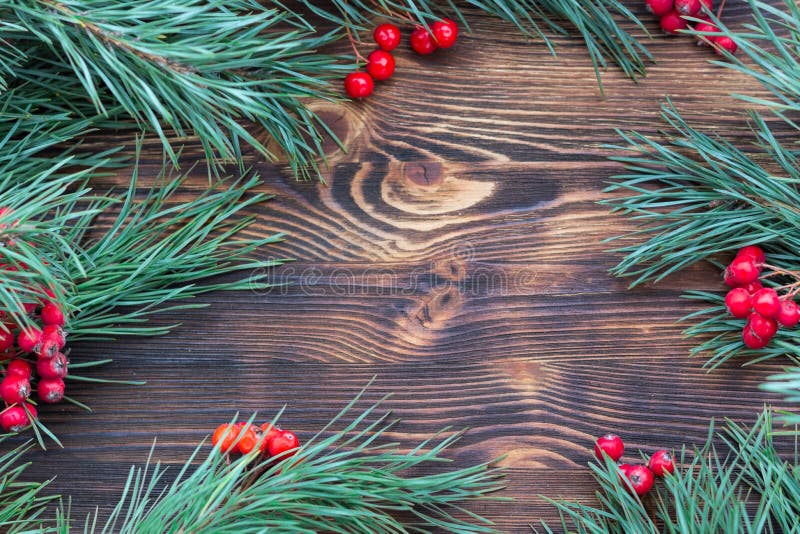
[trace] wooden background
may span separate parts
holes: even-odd
[[[286,403],[285,422],[305,437],[316,431],[376,374],[368,399],[394,392],[386,406],[404,419],[392,436],[408,447],[448,424],[472,429],[450,454],[460,466],[506,454],[509,504],[486,503],[472,508],[492,518],[503,532],[526,532],[528,523],[554,518],[553,510],[538,495],[590,499],[595,489],[586,466],[593,437],[611,430],[622,435],[633,452],[703,440],[710,416],[728,416],[748,422],[768,398],[756,385],[780,363],[743,370],[733,364],[708,375],[689,354],[676,320],[692,309],[680,296],[685,288],[720,288],[717,271],[701,265],[658,285],[627,291],[625,280],[611,278],[606,271],[619,259],[602,240],[632,227],[596,203],[608,178],[621,169],[607,160],[617,127],[656,134],[661,98],[668,93],[681,111],[743,145],[751,139],[737,102],[725,95],[733,91],[759,93],[751,81],[707,62],[714,55],[685,38],[668,38],[657,32],[657,22],[636,5],[636,10],[656,36],[649,45],[658,61],[638,86],[613,70],[603,75],[607,96],[602,100],[580,38],[557,39],[558,58],[496,20],[474,16],[474,34],[462,36],[455,48],[424,59],[401,47],[396,76],[365,102],[319,108],[346,142],[349,154],[330,149],[333,166],[326,184],[295,182],[280,166],[255,163],[274,199],[258,208],[258,234],[287,233],[286,242],[263,252],[264,257],[290,257],[297,260],[273,272],[275,281],[291,284],[276,291],[209,295],[210,308],[162,318],[184,324],[168,337],[74,346],[75,357],[113,358],[116,362],[90,375],[148,381],[145,387],[74,385],[68,394],[94,407],[92,415],[64,406],[44,408],[43,417],[66,447],[31,454],[30,478],[56,477],[52,490],[71,495],[77,515],[116,501],[131,464],[143,462],[156,435],[158,460],[179,464],[212,429],[238,411],[270,414]],[[745,3],[731,0],[725,12],[731,25],[747,20]],[[159,159],[155,144],[147,158]]]

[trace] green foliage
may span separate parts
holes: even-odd
[[[164,487],[166,470],[150,458],[143,468],[132,468],[118,504],[111,510],[105,523],[99,520],[99,511],[80,525],[70,520],[67,509],[58,512],[56,532],[67,533],[74,529],[89,533],[190,532],[200,534],[275,532],[287,534],[325,532],[352,533],[427,532],[434,528],[452,532],[495,532],[489,521],[462,508],[460,502],[492,498],[489,494],[500,489],[501,472],[487,464],[423,475],[408,474],[408,470],[449,463],[441,454],[458,440],[460,434],[434,437],[407,451],[401,451],[396,444],[384,442],[384,434],[393,427],[386,413],[377,415],[379,403],[363,409],[356,408],[360,394],[292,456],[259,462],[254,454],[230,461],[215,448],[198,464],[204,445],[199,446],[180,470],[175,480]]]
[[[0,530],[7,533],[12,534],[27,532],[45,532],[42,516],[46,506],[55,498],[42,495],[42,491],[48,483],[27,482],[19,481],[28,464],[21,463],[21,458],[25,451],[30,449],[31,443],[13,449],[0,456]],[[7,439],[7,435],[0,435],[0,445]]]
[[[700,448],[682,450],[675,475],[665,477],[644,500],[631,494],[617,467],[609,458],[606,465],[590,465],[600,489],[597,493],[598,506],[577,502],[548,500],[556,506],[561,516],[563,531],[584,534],[618,533],[623,534],[674,534],[690,532],[697,534],[753,534],[778,532],[795,533],[800,531],[796,519],[800,513],[800,483],[797,452],[789,462],[781,456],[776,446],[771,412],[766,408],[750,429],[729,421],[720,432],[711,425],[707,442]],[[550,526],[545,524],[543,528],[548,533],[553,532]]]
[[[567,28],[577,30],[583,38],[592,61],[599,81],[600,69],[608,67],[608,59],[614,62],[632,79],[645,74],[645,61],[653,58],[643,45],[619,25],[618,19],[623,19],[646,31],[640,21],[621,3],[615,0],[468,0],[463,4],[513,23],[524,35],[542,39],[550,50],[555,50],[547,34],[564,35],[568,33]],[[403,24],[408,22],[427,24],[443,16],[455,18],[468,29],[468,22],[464,12],[453,1],[417,0],[354,0],[336,0],[326,3],[303,0],[303,4],[316,14],[338,25],[350,27],[357,32],[367,30],[376,18],[388,19]]]

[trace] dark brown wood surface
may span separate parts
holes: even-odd
[[[182,462],[201,439],[237,411],[270,413],[287,403],[284,421],[308,437],[376,375],[368,399],[394,393],[385,406],[404,419],[392,436],[409,446],[447,425],[472,429],[450,453],[460,466],[506,454],[510,503],[489,503],[473,507],[493,519],[503,532],[527,532],[527,524],[554,517],[553,509],[538,495],[590,499],[594,489],[586,466],[593,437],[610,430],[625,436],[630,448],[648,451],[703,440],[710,417],[725,416],[748,422],[770,397],[758,391],[758,383],[781,364],[766,364],[744,370],[733,364],[709,374],[689,354],[676,321],[693,308],[679,296],[685,288],[718,288],[718,273],[707,265],[689,269],[660,284],[631,290],[606,272],[619,258],[601,241],[633,227],[596,203],[608,178],[621,169],[607,160],[617,127],[656,134],[662,96],[669,94],[681,111],[743,145],[751,140],[739,103],[726,95],[731,92],[760,93],[752,81],[707,62],[714,56],[688,39],[662,37],[655,21],[636,8],[655,35],[650,46],[658,62],[637,85],[612,69],[603,76],[607,97],[600,96],[591,65],[578,38],[557,39],[558,58],[496,20],[474,16],[474,34],[462,36],[455,49],[422,59],[404,48],[397,54],[398,74],[366,102],[318,107],[345,141],[349,154],[330,148],[332,167],[326,184],[295,182],[281,167],[253,160],[275,199],[257,208],[259,234],[285,232],[287,241],[263,252],[263,257],[290,257],[296,260],[273,272],[274,281],[289,284],[273,291],[210,295],[210,308],[160,318],[184,323],[169,337],[77,345],[73,354],[116,360],[90,375],[148,381],[142,387],[77,384],[69,394],[95,408],[91,415],[66,406],[44,408],[44,416],[66,447],[31,454],[30,478],[56,477],[52,490],[71,495],[78,515],[115,502],[131,464],[144,462],[154,438],[159,438],[155,457],[168,464]],[[725,12],[732,25],[747,20],[745,4],[731,0]],[[146,157],[157,159],[155,144]]]

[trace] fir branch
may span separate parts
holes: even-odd
[[[292,456],[259,463],[253,454],[230,462],[216,447],[205,460],[194,466],[204,446],[197,448],[181,469],[175,481],[161,491],[166,471],[150,458],[144,468],[132,468],[120,500],[102,526],[98,513],[86,519],[86,533],[180,532],[207,533],[306,533],[325,532],[352,533],[427,532],[434,528],[452,532],[495,532],[489,521],[460,507],[457,503],[490,498],[489,494],[500,489],[501,471],[485,464],[434,474],[417,476],[404,473],[416,467],[450,462],[441,454],[456,442],[460,434],[444,437],[436,436],[405,452],[381,439],[394,423],[387,422],[388,414],[376,415],[379,403],[358,411],[356,406],[363,392]],[[68,532],[70,523],[65,511],[59,514],[59,532]]]
[[[689,532],[696,534],[798,532],[797,518],[800,513],[800,480],[797,476],[798,464],[797,452],[789,462],[779,454],[774,441],[774,428],[770,409],[765,409],[750,429],[729,421],[720,432],[711,423],[706,444],[693,450],[683,447],[675,474],[667,477],[643,500],[632,495],[621,478],[621,473],[614,462],[608,459],[605,465],[592,464],[591,469],[601,489],[596,493],[600,506],[588,505],[578,502],[548,500],[556,506],[561,516],[563,531],[582,533],[654,533],[675,534]],[[716,439],[722,442],[724,451],[720,452],[715,445]],[[546,532],[553,532],[549,525],[542,524]]]
[[[627,75],[634,79],[645,74],[645,63],[653,57],[642,44],[619,25],[618,19],[622,19],[646,31],[640,21],[622,4],[615,0],[467,0],[466,5],[510,22],[526,35],[542,39],[551,51],[556,53],[547,33],[562,35],[568,34],[567,28],[577,30],[584,40],[599,82],[601,70],[608,66],[608,57],[619,66]],[[358,31],[363,31],[378,17],[401,23],[419,23],[427,26],[428,22],[444,16],[457,18],[468,28],[465,13],[453,1],[416,0],[337,0],[321,5],[313,0],[303,0],[303,4],[317,15],[342,26]]]

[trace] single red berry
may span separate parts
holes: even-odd
[[[247,426],[247,427],[242,434],[237,443],[237,447],[240,453],[244,454],[248,454],[256,448],[261,436],[260,428],[252,424]]]
[[[796,303],[791,300],[783,300],[780,305],[780,309],[777,318],[778,323],[783,326],[791,328],[797,325],[800,320],[800,309]]]
[[[0,426],[7,432],[19,432],[28,426],[28,416],[23,407],[19,406],[12,406],[0,413]]]
[[[752,330],[749,324],[744,327],[742,336],[744,344],[751,349],[760,349],[766,347],[770,340],[767,338],[763,339],[756,335]]]
[[[664,15],[660,19],[660,25],[663,31],[672,34],[676,34],[687,27],[687,21],[683,19],[677,11],[674,10]]]
[[[649,468],[643,465],[635,465],[626,471],[626,475],[637,495],[642,496],[648,493],[652,488],[655,481],[653,473],[651,472]]]
[[[0,396],[6,404],[11,405],[21,403],[27,399],[30,394],[30,384],[29,379],[14,375],[7,375],[0,383]]]
[[[695,24],[694,30],[698,32],[711,33],[719,33],[719,28],[710,21],[710,19],[704,18],[704,20]],[[712,42],[715,37],[714,35],[706,35],[702,36],[698,36],[697,42],[698,46],[709,46]]]
[[[299,440],[295,434],[290,431],[283,430],[269,441],[268,446],[268,451],[271,456],[276,456],[299,447]],[[289,457],[295,453],[284,455]]]
[[[63,349],[66,344],[66,334],[64,330],[58,325],[45,325],[42,329],[42,334],[43,342],[49,339],[55,340],[58,346],[59,350]]]
[[[646,0],[646,6],[647,10],[656,16],[660,17],[668,13],[673,10],[674,4],[674,0]]]
[[[738,258],[748,258],[752,260],[759,267],[765,263],[766,259],[766,255],[764,251],[758,246],[754,245],[750,245],[744,247],[740,249],[736,256]]]
[[[745,285],[757,280],[760,272],[755,262],[748,258],[735,258],[728,268],[734,281],[738,285]]]
[[[24,360],[20,359],[15,359],[8,363],[6,370],[6,376],[15,376],[26,379],[30,379],[32,370],[30,364]]]
[[[56,355],[50,358],[40,358],[37,363],[37,372],[41,378],[52,379],[59,378],[63,378],[67,375],[68,369],[68,363],[65,355],[61,353],[57,353]]]
[[[4,351],[12,347],[14,343],[15,337],[10,329],[5,330],[0,326],[0,352]]]
[[[380,48],[386,51],[392,51],[398,46],[401,40],[401,33],[398,27],[389,23],[385,23],[376,27],[373,34],[373,38]]]
[[[65,384],[63,379],[58,378],[54,379],[40,379],[37,385],[37,395],[40,400],[45,403],[51,404],[60,402],[63,399],[65,390]]]
[[[28,327],[20,332],[17,337],[17,344],[21,351],[26,352],[34,352],[42,340],[42,332],[38,329],[34,327]]]
[[[713,45],[716,52],[720,55],[724,55],[726,51],[731,54],[735,54],[738,48],[737,44],[729,37],[725,36],[718,36],[713,41]]]
[[[369,74],[376,80],[381,81],[385,80],[391,77],[395,69],[395,61],[391,53],[380,49],[378,49],[369,54],[366,69]]]
[[[36,353],[40,358],[49,358],[55,356],[59,351],[59,347],[57,341],[51,338],[47,338],[42,341],[37,348]]]
[[[230,451],[234,446],[236,439],[238,436],[236,425],[227,424],[223,424],[216,429],[212,437],[212,445],[215,446],[219,445],[221,452],[225,453]]]
[[[675,0],[675,10],[682,15],[691,16],[696,16],[700,11],[702,6],[701,5],[700,0]]]
[[[265,423],[260,427],[262,435],[262,440],[260,445],[260,449],[262,453],[268,453],[269,449],[269,442],[275,437],[279,435],[282,431],[281,429],[269,423]]]
[[[609,456],[615,462],[621,458],[624,452],[624,441],[618,436],[610,433],[601,437],[596,440],[594,452],[599,461],[604,462],[604,454]]]
[[[351,98],[365,98],[372,94],[374,87],[374,83],[372,78],[368,73],[362,72],[352,72],[346,76],[344,84],[347,95]]]
[[[759,281],[761,280],[757,280],[755,281],[750,283],[746,285],[740,286],[745,289],[746,289],[751,296],[757,292],[759,290],[763,288],[763,284]]]
[[[655,475],[659,477],[664,477],[666,473],[672,474],[675,470],[675,466],[673,458],[669,451],[663,449],[655,452],[651,457],[648,463],[648,467],[652,472]]]
[[[725,298],[725,303],[728,310],[735,318],[745,318],[749,315],[752,305],[750,293],[745,289],[740,287],[732,289],[728,292]]]
[[[450,19],[445,18],[435,22],[432,27],[433,36],[436,44],[439,48],[450,48],[455,44],[458,34],[458,28],[456,23]]]
[[[47,302],[42,309],[40,313],[40,317],[43,323],[47,325],[51,325],[64,326],[65,322],[65,315],[58,305],[51,302]]]
[[[778,327],[777,323],[774,319],[765,317],[755,312],[748,317],[747,324],[755,335],[760,338],[768,341],[776,334]]]
[[[752,298],[752,305],[754,310],[761,315],[765,317],[773,318],[777,316],[780,310],[780,300],[776,291],[771,288],[762,288],[755,293]]]
[[[422,26],[417,26],[412,32],[410,38],[410,44],[412,49],[417,53],[421,55],[428,55],[433,53],[438,47],[432,34]]]

